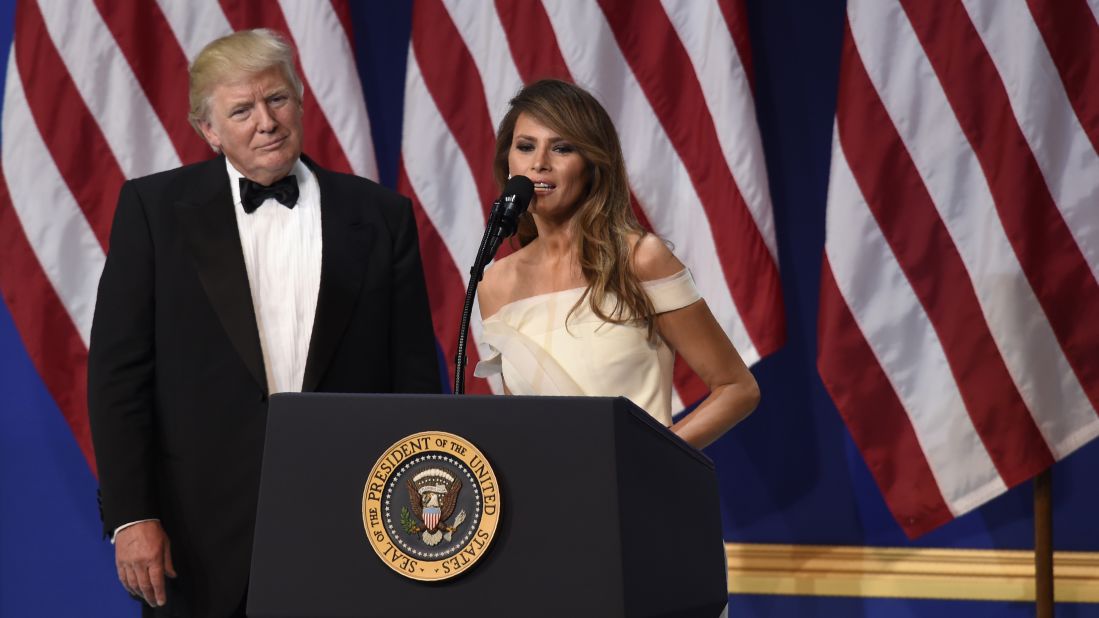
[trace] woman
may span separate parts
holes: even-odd
[[[524,87],[515,98],[497,133],[494,173],[501,186],[510,175],[525,175],[535,183],[535,197],[519,225],[519,249],[487,269],[479,289],[484,341],[492,351],[475,369],[479,377],[501,373],[508,394],[626,396],[697,449],[710,444],[752,411],[760,399],[756,382],[694,286],[689,272],[658,237],[643,230],[631,210],[628,182],[618,137],[607,113],[590,94],[573,84],[545,79]],[[671,399],[674,349],[712,391],[693,413],[671,425]]]

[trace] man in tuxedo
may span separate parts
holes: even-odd
[[[302,84],[295,71],[291,46],[273,31],[255,30],[235,33],[209,44],[192,64],[190,78],[191,121],[220,157],[127,182],[121,190],[106,265],[100,282],[89,353],[89,413],[99,473],[104,532],[115,542],[118,575],[125,589],[146,601],[148,615],[243,616],[269,393],[289,391],[368,392],[439,392],[438,366],[411,202],[366,179],[327,171],[302,154]]]

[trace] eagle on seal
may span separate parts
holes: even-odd
[[[448,542],[451,534],[464,519],[461,513],[453,528],[444,523],[453,515],[462,486],[462,482],[443,470],[430,469],[419,473],[407,481],[411,510],[416,519],[423,522],[422,541],[431,546],[436,545],[445,535]]]

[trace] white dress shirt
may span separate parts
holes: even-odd
[[[235,214],[259,335],[269,393],[301,391],[319,292],[322,255],[320,192],[316,177],[299,158],[290,173],[296,177],[299,189],[298,203],[291,210],[270,197],[251,214],[245,212],[241,203],[239,180],[243,175],[226,159]],[[112,543],[121,530],[146,520],[139,520],[117,527],[111,538]]]
[[[299,158],[290,173],[298,179],[299,195],[297,205],[291,209],[270,198],[251,214],[245,212],[241,203],[239,181],[243,175],[226,159],[239,235],[258,328],[269,393],[301,391],[320,287],[322,251],[320,192],[315,176]]]

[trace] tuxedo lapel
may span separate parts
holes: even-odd
[[[316,389],[340,343],[359,298],[366,270],[367,259],[375,234],[373,226],[362,219],[360,210],[353,196],[342,190],[335,176],[303,156],[303,160],[315,173],[320,191],[322,242],[322,256],[321,277],[317,306],[302,387],[303,392],[310,392]]]
[[[233,208],[232,196],[224,157],[218,157],[196,169],[197,178],[192,178],[181,190],[182,197],[174,205],[178,221],[194,259],[201,283],[229,339],[258,385],[267,393],[267,383],[258,330],[239,234]]]

